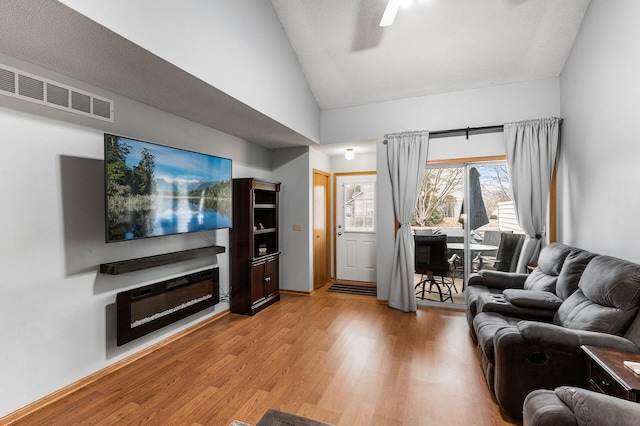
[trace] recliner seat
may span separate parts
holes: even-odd
[[[478,353],[489,385],[500,405],[509,415],[519,418],[522,414],[522,405],[527,394],[536,389],[553,389],[559,385],[586,386],[586,359],[580,349],[580,345],[591,345],[640,353],[640,265],[608,256],[583,254],[577,253],[565,266],[570,265],[565,274],[569,277],[580,276],[577,289],[562,302],[553,319],[553,323],[525,320],[492,312],[480,312],[474,317],[473,326],[478,340]],[[589,260],[581,274],[580,268]]]
[[[485,270],[470,275],[465,292],[465,296],[467,304],[466,314],[472,337],[476,343],[477,339],[473,327],[473,321],[478,312],[497,312],[523,319],[531,319],[551,321],[557,309],[565,298],[576,290],[579,277],[574,273],[566,272],[561,282],[560,289],[557,290],[557,282],[561,273],[567,257],[573,259],[579,257],[584,267],[593,256],[582,250],[558,243],[554,243],[545,247],[540,254],[537,267],[531,274],[513,273]]]

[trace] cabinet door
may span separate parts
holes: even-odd
[[[265,294],[267,297],[272,295],[278,293],[279,289],[279,266],[278,257],[270,259],[265,263]]]
[[[251,304],[265,297],[265,262],[261,262],[252,265],[251,272]]]

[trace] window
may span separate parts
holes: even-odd
[[[487,228],[494,228],[519,232],[520,230],[515,219],[515,212],[509,179],[507,173],[506,162],[502,162],[456,164],[451,166],[426,166],[422,187],[411,222],[413,227],[452,228],[462,228],[462,209],[465,191],[465,167],[469,167],[469,185],[473,186],[472,180],[475,179],[481,194],[478,198],[471,197],[471,201],[481,200],[482,205],[475,205],[469,204],[465,210],[478,211],[486,212],[487,223],[484,219],[481,223],[472,223],[471,237]],[[477,188],[470,188],[471,193]]]
[[[374,213],[375,205],[375,183],[366,182],[345,183],[344,190],[344,223],[346,232],[375,232],[375,217]]]

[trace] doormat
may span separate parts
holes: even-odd
[[[377,296],[377,291],[376,287],[358,285],[339,283],[334,283],[325,291],[330,292],[357,295],[373,296]]]

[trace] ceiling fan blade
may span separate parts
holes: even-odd
[[[389,0],[379,25],[383,27],[392,25],[395,19],[401,0]]]

